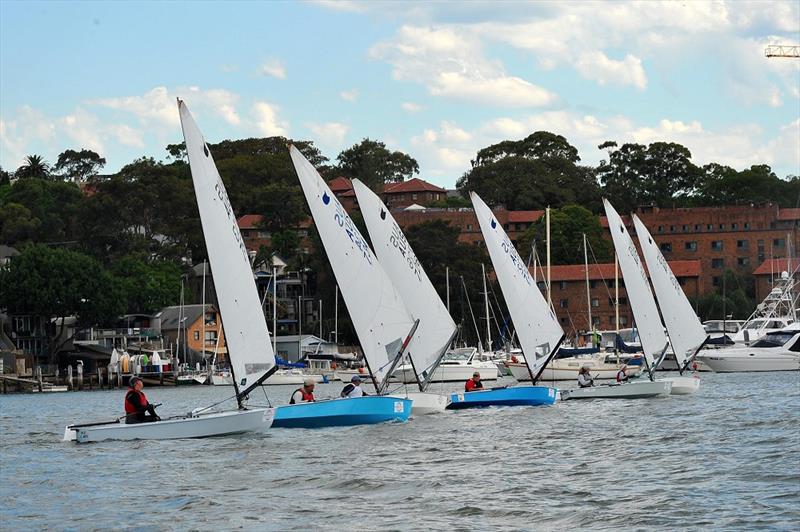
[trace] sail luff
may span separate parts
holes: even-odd
[[[376,194],[358,179],[354,179],[352,183],[365,224],[369,233],[374,251],[380,264],[398,291],[403,294],[402,298],[411,315],[420,322],[418,327],[407,349],[407,353],[413,361],[414,370],[421,389],[432,374],[455,333],[456,325],[432,284],[401,229],[389,210]]]
[[[202,226],[220,312],[224,318],[226,326],[225,331],[228,354],[241,396],[245,395],[276,368],[275,361],[265,317],[262,311],[248,254],[226,191],[208,147],[198,127],[185,104],[179,100],[178,107]]]
[[[659,306],[679,368],[683,368],[686,362],[699,348],[706,340],[707,334],[678,281],[655,241],[641,220],[634,214],[633,219],[637,235]]]
[[[552,309],[533,280],[526,265],[517,252],[513,244],[491,210],[475,192],[470,193],[471,198],[494,269],[532,376],[536,379],[553,354],[564,335],[563,331]],[[542,353],[537,359],[537,349]]]

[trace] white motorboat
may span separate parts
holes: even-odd
[[[624,364],[617,361],[613,354],[596,354],[577,357],[571,357],[552,360],[544,369],[541,379],[545,381],[576,381],[579,371],[584,366],[589,367],[591,375],[596,380],[608,380],[615,379],[618,372]],[[512,362],[508,361],[507,366],[516,380],[521,381],[530,381],[530,375],[524,362]],[[638,376],[641,372],[642,366],[638,365],[627,365],[626,371],[629,377]]]
[[[489,360],[480,360],[480,355],[475,347],[453,349],[446,352],[439,365],[435,370],[429,380],[431,382],[464,382],[472,377],[475,372],[480,372],[482,381],[498,380],[499,372],[495,363]],[[403,383],[414,383],[418,381],[413,368],[409,363],[396,369],[394,376]]]
[[[764,337],[748,346],[735,346],[717,349],[702,350],[698,355],[698,359],[706,364],[716,372],[754,372],[777,371],[793,371],[800,370],[800,323],[795,323],[781,331],[767,333]]]
[[[288,369],[281,369],[272,374],[265,382],[266,385],[302,385],[306,379],[312,378],[317,383],[321,383],[325,380],[323,376],[319,374],[309,374],[297,368],[290,368]]]
[[[657,380],[655,381],[644,380],[619,384],[610,384],[574,389],[560,389],[561,400],[609,398],[626,399],[646,398],[670,395],[673,383],[668,380]]]
[[[121,422],[126,416],[109,423],[92,423],[67,426],[64,438],[81,443],[111,439],[166,439],[206,437],[265,429],[272,424],[274,410],[262,408],[247,409],[245,399],[249,393],[263,382],[276,368],[271,342],[254,279],[248,254],[243,242],[233,210],[209,149],[185,104],[179,100],[178,105],[200,218],[210,263],[215,274],[215,288],[220,311],[228,334],[226,339],[239,409],[234,411],[205,413],[210,407],[196,409],[189,415],[152,422],[130,424]]]
[[[758,306],[741,328],[732,338],[736,344],[744,345],[751,344],[771,332],[778,332],[796,321],[796,302],[798,295],[793,275],[784,270],[774,281],[772,290]]]
[[[703,326],[709,337],[707,344],[709,346],[723,346],[734,343],[733,336],[738,333],[746,322],[745,320],[712,319],[703,322]]]

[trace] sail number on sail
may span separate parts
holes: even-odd
[[[229,220],[232,221],[232,231],[242,253],[244,258],[249,265],[249,258],[246,247],[241,236],[241,234],[235,219],[233,216],[233,211],[226,191],[218,179],[215,188],[218,197],[221,201],[225,210]]]
[[[392,224],[392,234],[390,237],[390,242],[398,251],[403,257],[410,268],[420,282],[422,281],[421,276],[421,266],[417,258],[397,223],[396,222]]]
[[[334,203],[335,211],[334,218],[338,226],[344,230],[352,242],[362,253],[364,258],[370,266],[372,265],[371,252],[368,245],[359,232],[339,201],[334,198],[331,198],[327,193],[323,195],[323,202],[327,204],[332,200]]]
[[[532,279],[528,270],[509,238],[506,235],[504,239],[501,243],[501,247],[503,250],[509,257],[513,265],[521,275],[528,285],[532,285]]]

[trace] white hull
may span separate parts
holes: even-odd
[[[619,366],[600,363],[590,359],[561,359],[550,363],[543,371],[540,380],[545,381],[576,381],[580,368],[584,366],[589,366],[591,376],[597,380],[614,380],[619,370]],[[530,381],[530,374],[525,364],[508,362],[507,365],[515,379],[519,381]],[[641,371],[641,366],[628,366],[626,370],[629,377],[637,376]]]
[[[222,412],[156,422],[132,424],[116,423],[71,428],[72,426],[65,427],[64,440],[82,443],[109,440],[155,440],[197,438],[225,435],[267,429],[272,423],[274,408],[256,408],[254,409]]]
[[[233,386],[233,380],[232,376],[228,375],[211,375],[211,384],[215,386]]]
[[[757,372],[780,371],[795,371],[800,370],[800,353],[785,353],[762,354],[744,348],[739,352],[727,354],[722,349],[714,351],[704,352],[697,358],[716,372]]]
[[[660,380],[656,381],[647,381],[631,382],[623,384],[613,384],[566,390],[560,390],[562,400],[607,398],[614,399],[629,399],[665,396],[670,395],[672,387],[672,382],[665,380]]]
[[[495,363],[487,361],[480,361],[467,364],[442,364],[435,371],[429,382],[464,382],[472,377],[474,372],[478,371],[481,375],[481,380],[487,381],[492,380],[497,380],[499,376],[499,372]],[[402,365],[395,371],[394,376],[405,384],[416,383],[417,380],[411,365]]]
[[[672,382],[671,395],[687,395],[695,393],[699,389],[700,383],[700,378],[696,375],[691,376],[684,376],[668,378],[662,380]]]
[[[437,394],[421,392],[410,392],[406,394],[391,394],[390,397],[407,398],[412,400],[412,409],[411,416],[433,414],[443,412],[447,406],[448,400],[446,396]]]
[[[307,374],[300,372],[283,373],[280,370],[269,377],[264,383],[267,385],[302,385],[306,379],[312,378],[317,383],[322,383],[324,380],[323,376],[318,374]]]

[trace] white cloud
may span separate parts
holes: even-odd
[[[554,94],[524,79],[506,74],[500,62],[485,59],[480,41],[467,31],[452,27],[424,27],[402,26],[393,40],[380,43],[372,47],[369,54],[374,58],[384,60],[393,65],[392,75],[395,79],[411,81],[424,84],[432,95],[479,102],[491,105],[513,107],[544,106],[552,103],[557,99]]]
[[[269,58],[263,62],[259,69],[259,73],[266,76],[270,76],[281,80],[286,79],[286,70],[282,61],[274,58]]]
[[[306,124],[311,131],[317,144],[327,147],[336,148],[341,146],[349,129],[347,125],[336,122],[329,122],[318,124]]]
[[[596,81],[601,85],[611,84],[632,85],[642,90],[647,87],[647,77],[642,66],[642,60],[631,54],[626,55],[625,59],[621,61],[610,59],[602,51],[591,51],[583,54],[579,57],[575,65],[578,72],[585,78]]]
[[[279,119],[278,116],[279,107],[265,102],[256,102],[253,106],[253,113],[255,121],[255,126],[260,133],[266,136],[288,136],[288,123]]]
[[[340,98],[346,101],[350,102],[354,102],[358,99],[359,94],[358,90],[354,89],[346,91],[341,91],[339,94]]]
[[[408,112],[415,113],[421,111],[424,107],[416,103],[410,102],[404,102],[400,105],[402,109]]]
[[[154,88],[141,96],[130,96],[92,100],[88,103],[122,111],[135,115],[144,123],[150,123],[154,122],[174,128],[181,126],[175,98],[171,96],[166,87],[161,86]]]
[[[59,119],[58,123],[61,129],[76,145],[96,152],[100,154],[105,153],[105,147],[102,139],[103,131],[103,127],[96,116],[79,108],[73,113],[65,116]]]
[[[120,144],[133,147],[142,148],[145,146],[143,132],[124,124],[110,125],[108,131]]]
[[[369,6],[368,4],[363,4],[358,2],[345,0],[309,0],[309,3],[315,4],[325,8],[338,11],[359,13],[366,11]]]

